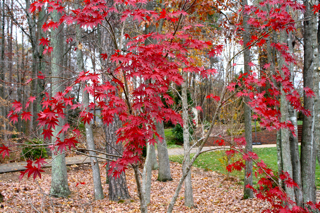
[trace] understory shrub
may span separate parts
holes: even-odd
[[[47,151],[44,145],[41,145],[45,143],[42,140],[38,139],[34,139],[30,141],[28,141],[25,143],[26,145],[22,150],[22,154],[21,152],[22,157],[26,158],[27,159],[33,159],[33,160],[37,159],[41,157],[43,158],[47,158],[48,156]]]

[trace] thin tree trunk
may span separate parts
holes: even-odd
[[[244,98],[245,102],[244,106],[245,128],[245,137],[246,141],[245,152],[252,152],[252,136],[251,115],[251,110],[249,106],[247,104],[249,100],[249,96]],[[247,14],[243,13],[243,21],[244,35],[243,33],[244,48],[246,48],[243,54],[244,56],[244,72],[246,73],[250,73],[250,69],[249,65],[250,61],[250,51],[247,47],[247,45],[250,41],[250,36],[249,27],[247,23],[249,18]],[[252,161],[250,160],[245,162],[244,184],[244,196],[243,196],[245,199],[254,197],[253,196],[253,191],[249,188],[247,188],[247,184],[252,186]],[[242,0],[243,11],[248,4],[247,0]]]
[[[291,177],[293,177],[292,168],[291,157],[290,146],[289,135],[289,131],[287,128],[283,128],[280,130],[281,134],[281,147],[282,163],[283,167],[281,173],[287,172],[290,176]],[[283,87],[281,84],[280,106],[281,118],[281,122],[286,122],[289,120],[288,109],[288,102],[286,98],[286,94],[284,90],[283,91]],[[292,187],[288,187],[285,183],[284,187],[287,194],[292,200],[293,201],[295,201],[295,195],[294,190]],[[284,60],[280,54],[279,65],[279,69],[282,77],[285,78],[285,76],[282,70],[282,68],[284,65]],[[287,37],[288,37],[287,33],[284,31],[285,32],[281,32],[280,38],[280,42],[283,43],[287,41]]]
[[[93,179],[94,187],[94,195],[96,200],[99,200],[104,198],[103,192],[101,184],[101,179],[100,172],[99,163],[96,156],[96,152],[92,151],[89,151],[92,170]],[[92,124],[90,123],[86,123],[85,126],[86,138],[87,148],[90,150],[95,150],[94,137],[93,138]],[[82,51],[79,47],[77,50],[77,66],[79,71],[83,71],[84,69],[83,55]],[[85,85],[84,83],[83,87],[82,96],[82,101],[85,109],[88,110],[89,108],[89,93],[86,92],[84,87]],[[77,26],[77,41],[80,45],[81,43],[81,30],[79,26]]]
[[[293,107],[289,104],[289,118],[295,129],[294,131],[296,136],[293,136],[292,132],[290,131],[289,139],[290,143],[290,149],[292,166],[292,170],[293,176],[292,175],[293,180],[297,183],[299,187],[295,187],[294,189],[295,193],[295,199],[298,206],[302,206],[303,204],[303,197],[301,187],[301,173],[300,158],[298,140],[298,135],[297,118],[297,114]],[[292,35],[290,32],[289,35],[288,42],[289,50],[292,54],[294,50],[292,43]],[[291,80],[291,82],[294,82],[294,69],[293,64],[290,64]]]
[[[150,153],[154,152],[155,147],[149,144],[147,144],[147,154],[143,171],[143,176],[142,174],[143,180],[143,189],[145,196],[145,203],[147,206],[150,202],[151,185],[152,171],[152,154]]]
[[[52,152],[52,176],[50,194],[57,197],[67,197],[71,193],[68,186],[67,169],[65,159],[65,152],[57,153],[57,147],[56,150]],[[51,35],[51,44],[53,48],[52,55],[51,67],[52,75],[54,77],[61,75],[62,71],[61,67],[59,66],[63,61],[63,45],[64,41],[61,32],[63,28],[63,25],[60,25],[58,29],[52,30]],[[58,78],[53,78],[52,81],[52,96],[59,92],[63,91],[62,85]],[[56,137],[64,124],[64,119],[59,118],[59,125],[53,131],[52,143],[55,144]],[[52,19],[56,22],[60,19],[61,15],[55,11],[51,15]],[[59,135],[61,141],[63,141],[65,136]]]
[[[138,194],[140,202],[140,209],[141,213],[147,213],[148,211],[147,206],[145,201],[145,197],[144,186],[143,188],[141,184],[140,175],[139,166],[137,165],[133,165],[134,172],[135,176],[135,180],[136,180]]]
[[[189,152],[190,147],[190,143],[189,138],[190,138],[189,131],[189,121],[188,110],[187,89],[187,73],[183,72],[184,81],[182,84],[182,107],[183,113],[182,111],[183,125],[183,130],[184,150],[184,161],[182,167],[183,165],[183,172],[187,171],[186,170],[186,168],[190,163],[190,150]],[[186,206],[190,207],[194,205],[193,196],[192,184],[191,177],[191,171],[189,171],[186,177],[185,182],[185,206]]]
[[[158,180],[163,182],[170,181],[172,180],[170,168],[170,164],[169,157],[168,153],[167,146],[164,133],[164,126],[163,122],[156,122],[157,133],[163,138],[163,141],[161,143],[158,138],[157,144],[158,156],[159,161],[159,165]]]
[[[4,8],[5,0],[3,0],[2,3],[1,8],[0,8],[2,13],[1,20],[1,32],[0,37],[1,35],[1,39],[0,66],[0,99],[1,97],[4,101],[5,99],[5,83],[4,85],[5,77],[5,66],[4,62],[5,52],[5,12]],[[6,117],[5,112],[5,106],[0,106],[0,108],[1,112],[0,117],[2,116],[2,119]],[[0,138],[1,136],[1,132],[2,128],[4,131],[3,131],[5,134],[5,130],[4,123],[0,127]]]
[[[315,202],[315,187],[314,182],[315,176],[315,172],[313,164],[313,159],[315,155],[314,144],[314,97],[309,97],[304,93],[304,108],[310,111],[310,116],[304,116],[303,121],[302,139],[301,146],[301,168],[302,188],[303,192],[304,202],[305,203],[310,201]],[[304,1],[305,8],[304,19],[304,63],[303,72],[304,88],[306,87],[313,88],[313,63],[314,57],[312,33],[313,27],[313,13],[310,7],[309,1]]]

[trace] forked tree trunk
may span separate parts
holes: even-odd
[[[126,176],[124,172],[120,174],[120,177],[116,178],[112,176],[114,175],[109,175],[109,163],[111,162],[108,162],[106,169],[109,187],[109,199],[113,201],[117,201],[122,200],[129,199],[130,197],[127,186],[126,180]],[[120,143],[116,144],[117,138],[116,131],[118,130],[120,126],[120,122],[118,118],[119,117],[115,117],[113,123],[109,124],[104,127],[105,135],[107,143],[106,144],[106,150],[107,154],[118,155],[122,155],[123,149],[122,144]],[[115,158],[111,156],[106,156],[111,159]]]
[[[68,186],[67,169],[65,159],[65,153],[57,152],[57,147],[52,153],[52,177],[51,184],[50,195],[58,197],[67,197],[71,193]],[[60,25],[59,27],[51,32],[51,44],[53,48],[52,55],[51,68],[52,76],[55,77],[61,75],[62,71],[60,64],[64,63],[63,62],[63,45],[64,41],[63,40],[62,33],[63,25]],[[56,93],[63,91],[63,89],[59,78],[52,78],[52,96],[55,96]],[[52,143],[55,144],[56,137],[59,132],[64,124],[64,119],[59,118],[59,125],[53,130]],[[52,19],[56,22],[60,19],[61,15],[55,11],[51,15]],[[59,135],[61,141],[64,141],[64,135]]]

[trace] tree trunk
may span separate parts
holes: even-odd
[[[145,196],[144,187],[142,187],[140,177],[139,166],[137,165],[133,165],[134,172],[135,176],[135,180],[136,180],[138,194],[140,202],[140,209],[141,213],[147,213],[148,211],[147,206],[145,200]]]
[[[315,202],[315,187],[314,182],[315,176],[315,172],[313,164],[313,159],[315,155],[314,142],[314,97],[309,97],[304,94],[304,108],[310,111],[310,116],[304,116],[303,119],[302,140],[301,145],[301,168],[302,188],[303,192],[304,202],[305,203],[310,201]],[[313,27],[313,13],[310,7],[309,1],[304,1],[305,8],[304,19],[304,61],[303,74],[304,88],[306,87],[313,88],[313,63],[314,57],[312,33]]]
[[[183,72],[184,81],[182,84],[182,107],[183,113],[182,111],[183,125],[183,130],[184,150],[184,157],[183,168],[183,172],[185,172],[186,168],[190,163],[190,144],[189,137],[190,139],[189,130],[189,121],[188,110],[187,89],[187,73]],[[191,177],[191,170],[190,170],[187,175],[185,181],[185,206],[186,206],[190,207],[194,205],[193,196],[192,186]]]
[[[281,134],[281,145],[282,165],[283,167],[281,173],[288,172],[291,178],[292,176],[293,178],[292,168],[290,146],[289,135],[289,131],[287,128],[283,128],[280,130]],[[281,84],[280,106],[281,118],[281,122],[286,122],[289,120],[288,111],[288,102],[286,98],[286,94]],[[292,187],[288,187],[285,183],[284,187],[287,194],[292,200],[293,201],[295,201],[295,195],[294,190]],[[280,73],[283,78],[285,78],[285,76],[282,70],[282,68],[284,65],[284,60],[280,54],[279,65],[279,67]],[[280,39],[280,43],[284,43],[287,41],[288,37],[287,33],[284,31],[285,32],[281,32]]]
[[[120,174],[120,177],[116,178],[112,176],[114,175],[109,175],[109,161],[106,168],[108,176],[107,174],[109,189],[109,199],[113,201],[117,201],[122,200],[129,199],[130,197],[127,186],[126,180],[126,176],[124,172]],[[105,135],[107,143],[106,144],[106,150],[107,154],[120,155],[122,155],[123,149],[121,142],[117,144],[117,137],[116,132],[120,126],[120,122],[118,118],[119,117],[115,117],[113,123],[109,124],[104,127]],[[115,158],[111,156],[107,156],[108,158],[115,159]]]
[[[52,196],[61,197],[67,197],[71,193],[68,186],[67,169],[65,161],[65,152],[57,153],[57,149],[52,152],[52,177],[50,193]],[[61,75],[62,71],[61,67],[59,66],[63,61],[63,42],[64,44],[63,38],[61,32],[63,28],[63,25],[60,25],[58,29],[52,30],[51,35],[51,44],[53,48],[52,55],[51,67],[52,75],[54,77]],[[52,96],[59,92],[63,91],[63,89],[60,81],[58,78],[52,78]],[[59,125],[53,131],[52,143],[55,144],[56,137],[59,132],[64,124],[64,119],[59,118]],[[56,22],[60,19],[61,15],[55,11],[51,15],[52,19]],[[64,139],[64,135],[59,135],[61,141],[65,140]]]
[[[104,198],[103,192],[101,184],[101,179],[100,172],[99,163],[96,156],[96,152],[92,151],[89,151],[92,170],[93,179],[94,187],[94,195],[96,200],[99,200]],[[90,150],[95,150],[94,138],[93,137],[92,124],[90,123],[86,123],[85,126],[86,138],[87,148]],[[81,48],[77,48],[77,63],[78,71],[82,72],[84,70],[83,55]],[[89,95],[90,94],[85,91],[85,84],[83,84],[82,99],[83,105],[85,109],[85,110],[89,110]],[[82,44],[81,43],[81,30],[79,26],[77,26],[77,33],[76,31],[78,45]]]
[[[170,168],[170,164],[169,157],[168,153],[167,146],[164,133],[164,126],[163,122],[156,122],[157,133],[163,138],[163,141],[161,143],[158,138],[157,144],[158,156],[159,161],[159,165],[158,180],[163,182],[170,181],[172,180]]]
[[[152,152],[154,152],[155,147],[147,143],[147,154],[143,171],[143,176],[142,174],[143,181],[143,185],[142,185],[145,197],[145,203],[147,206],[150,202],[151,185],[152,171]]]
[[[298,135],[297,118],[297,114],[293,107],[289,104],[289,118],[295,129],[294,131],[296,136],[293,136],[292,132],[290,131],[289,139],[290,143],[290,151],[291,155],[292,171],[293,175],[292,177],[294,181],[298,184],[299,188],[294,188],[295,194],[295,199],[298,206],[302,206],[303,204],[303,197],[301,187],[301,173],[300,158],[298,140]],[[288,44],[290,52],[294,53],[294,49],[292,43],[292,37],[291,33],[289,33]],[[291,82],[294,82],[294,73],[293,64],[290,64],[291,80]]]
[[[245,128],[245,135],[246,143],[245,152],[252,152],[252,136],[251,115],[251,110],[249,106],[247,104],[249,100],[249,96],[244,98],[245,102],[244,106]],[[249,65],[250,61],[250,51],[247,47],[247,45],[250,41],[250,36],[249,27],[247,23],[249,18],[247,14],[243,14],[243,29],[244,27],[243,42],[244,40],[243,48],[246,48],[243,54],[244,56],[244,72],[249,74],[250,73],[250,69]],[[252,161],[250,160],[245,162],[244,184],[244,199],[251,198],[253,197],[253,191],[249,188],[247,188],[247,184],[252,186]],[[242,0],[243,12],[245,7],[248,3],[247,0]]]
[[[4,85],[5,77],[5,65],[4,63],[5,53],[5,12],[4,7],[5,1],[3,0],[2,3],[2,5],[0,5],[1,13],[2,11],[1,22],[1,35],[0,33],[1,38],[1,42],[0,63],[0,99],[1,97],[4,101],[5,99],[5,83]],[[6,117],[5,112],[5,106],[0,106],[1,113],[0,116],[2,119]],[[1,134],[2,130],[1,132],[2,128],[4,130],[3,133],[5,133],[5,129],[4,124],[2,125],[0,125],[0,137],[2,136]]]
[[[153,145],[149,145],[153,147],[150,149],[150,151],[151,169],[154,170],[158,170],[159,168],[158,162],[157,161],[157,157],[155,149],[155,146]]]

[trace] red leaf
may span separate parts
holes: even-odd
[[[42,165],[43,161],[43,160],[40,159],[40,161],[38,161],[38,167],[36,166],[32,166],[33,162],[30,160],[27,161],[27,165],[26,168],[28,168],[24,171],[19,172],[21,173],[19,177],[20,181],[24,176],[24,175],[28,173],[28,179],[32,174],[33,176],[34,181],[37,177],[41,178],[41,172],[43,172],[45,171],[41,169],[39,165]]]
[[[67,122],[62,128],[60,132],[59,131],[58,135],[64,132],[68,132],[67,131],[70,127],[70,126]]]
[[[247,64],[251,67],[255,66],[255,64],[251,62],[250,62]]]
[[[45,55],[47,53],[51,53],[53,51],[53,47],[49,47],[48,45],[48,48],[44,49],[43,54]]]
[[[212,98],[218,102],[220,101],[220,97],[218,96],[212,95],[214,94],[208,94],[210,95],[206,96],[206,99]]]
[[[21,115],[23,120],[28,121],[26,120],[30,120],[31,122],[31,118],[32,114],[29,112],[27,112],[23,111]]]
[[[35,163],[39,169],[40,168],[45,164],[47,164],[47,163],[44,158],[40,158],[42,157],[38,158],[35,162]]]
[[[52,138],[50,137],[53,136],[52,132],[54,132],[50,129],[43,129],[42,135],[44,135],[44,139],[48,138],[48,139]]]
[[[101,53],[101,57],[103,60],[107,60],[108,56],[106,53]]]
[[[13,124],[17,122],[18,122],[18,116],[19,118],[18,114],[14,113],[12,113],[9,119],[10,119],[11,122],[12,120]]]
[[[32,102],[37,99],[36,98],[35,96],[34,96],[30,96],[28,100],[28,102],[34,103]]]
[[[16,101],[12,102],[14,110],[15,108],[14,112],[20,112],[22,108],[22,107],[21,103],[15,100]]]
[[[308,87],[306,87],[304,88],[305,94],[306,96],[312,98],[310,97],[315,97],[315,92],[314,94],[313,90]]]
[[[203,111],[201,107],[202,106],[196,106],[195,108],[200,111]]]
[[[50,42],[48,38],[43,38],[43,36],[40,40],[40,45],[47,46],[48,46]]]
[[[4,159],[6,155],[7,156],[9,157],[9,153],[10,149],[4,145],[3,144],[0,148],[0,154],[2,154],[2,156]]]

